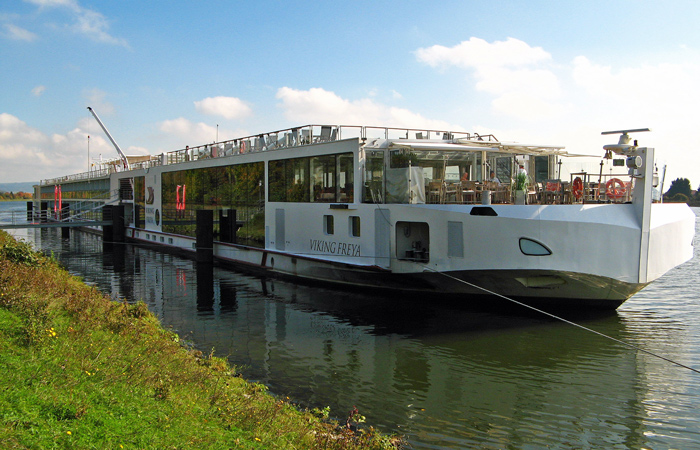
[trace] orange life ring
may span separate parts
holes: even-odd
[[[624,184],[620,179],[616,178],[611,178],[613,179],[608,180],[606,184],[606,194],[608,198],[618,199],[624,196],[626,192],[626,188]]]
[[[583,195],[583,183],[581,178],[580,177],[576,177],[573,182],[572,187],[572,192],[575,198],[578,199]]]

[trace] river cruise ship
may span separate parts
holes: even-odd
[[[95,171],[42,181],[36,188],[36,208],[54,212],[63,220],[75,220],[105,206],[118,205],[123,222],[116,230],[127,240],[188,252],[210,251],[212,258],[275,275],[411,295],[433,295],[468,302],[498,301],[494,293],[527,303],[568,308],[615,308],[649,283],[691,258],[696,215],[684,204],[659,203],[653,149],[636,145],[628,129],[615,132],[618,143],[600,148],[600,171],[564,171],[561,166],[573,158],[560,147],[504,143],[491,135],[435,130],[345,126],[309,125],[183,149],[150,157],[116,159]]]

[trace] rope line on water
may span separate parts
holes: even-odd
[[[628,347],[647,354],[673,364],[691,371],[700,374],[700,370],[694,368],[683,364],[635,345],[612,337],[600,332],[560,317],[556,315],[516,300],[461,279],[455,277],[446,273],[435,270],[427,266],[423,266],[425,269],[442,275],[453,280],[460,282],[487,293],[504,299],[511,302],[527,308],[555,319],[608,339]]]

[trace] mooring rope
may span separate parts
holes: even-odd
[[[422,266],[428,270],[440,274],[446,277],[470,286],[492,295],[502,298],[506,300],[563,322],[608,339],[628,347],[647,354],[678,366],[689,370],[696,373],[700,374],[700,370],[696,369],[673,360],[630,343],[612,337],[600,332],[560,317],[556,315],[511,298],[461,279],[455,277],[446,273],[435,270],[427,266]]]

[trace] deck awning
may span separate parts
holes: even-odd
[[[436,141],[414,140],[402,140],[391,140],[388,144],[388,148],[393,149],[409,149],[431,151],[498,151],[499,147],[498,142],[490,142],[490,146],[468,145],[451,141]]]
[[[465,139],[457,139],[450,141],[439,142],[435,141],[407,140],[401,139],[399,140],[390,140],[387,145],[389,149],[409,149],[431,151],[465,151],[470,152],[483,151],[513,155],[523,155],[542,156],[553,155],[567,157],[599,157],[599,155],[589,155],[571,154],[565,151],[563,146],[532,145],[516,143],[509,143],[489,141],[477,141]]]

